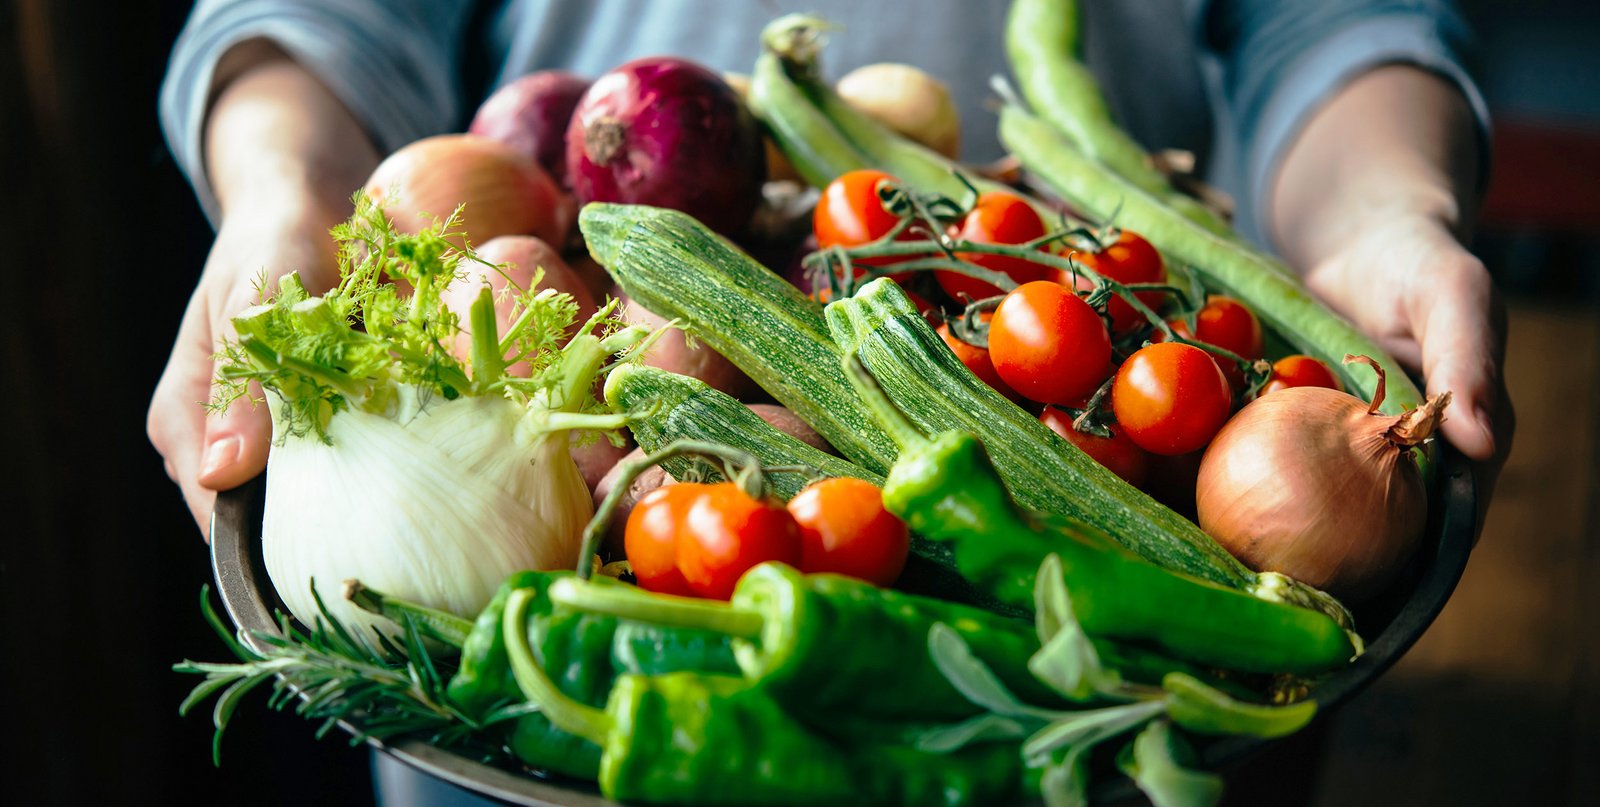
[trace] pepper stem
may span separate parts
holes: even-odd
[[[382,616],[402,625],[408,620],[415,624],[423,634],[458,649],[463,646],[473,625],[471,621],[447,612],[388,596],[366,586],[356,579],[347,579],[343,585],[343,597],[362,610]]]
[[[508,658],[516,682],[524,698],[538,708],[555,727],[602,746],[613,724],[611,717],[604,711],[573,700],[561,692],[539,666],[534,657],[525,626],[529,605],[535,595],[528,589],[516,589],[508,597],[501,628]]]
[[[593,572],[592,559],[598,551],[602,539],[624,495],[628,492],[639,475],[649,468],[675,457],[693,455],[722,460],[726,478],[734,481],[753,499],[762,498],[764,488],[764,474],[759,458],[753,454],[724,444],[708,441],[679,439],[641,458],[620,464],[620,475],[585,527],[576,572],[579,579],[588,580]]]
[[[569,578],[553,582],[547,593],[551,603],[589,613],[608,615],[623,619],[670,627],[703,630],[753,642],[760,640],[765,624],[765,618],[757,612],[732,606],[724,602],[661,594],[650,594],[623,584],[609,585],[588,583]]]

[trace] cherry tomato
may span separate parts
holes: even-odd
[[[638,501],[629,515],[624,531],[624,551],[640,587],[650,591],[693,597],[693,591],[677,567],[677,544],[689,507],[709,490],[709,485],[694,483],[677,483],[656,488]]]
[[[869,482],[847,476],[821,480],[810,484],[789,502],[788,510],[800,527],[802,553],[799,568],[806,573],[830,572],[852,576],[882,586],[892,586],[904,567],[909,549],[909,532],[904,522],[884,509],[881,489]]]
[[[975,376],[1006,397],[1015,399],[1018,395],[1000,377],[994,366],[989,351],[962,341],[952,334],[948,323],[942,323],[936,330],[959,359]],[[986,323],[992,322],[993,312],[985,311],[979,314],[980,320]]]
[[[898,224],[899,218],[885,210],[878,195],[878,186],[884,182],[895,182],[894,178],[884,172],[875,170],[857,170],[840,175],[825,187],[814,210],[813,225],[819,248],[838,246],[853,247],[873,241],[887,234]]]
[[[1195,451],[1206,445],[1226,421],[1231,409],[1232,398],[1228,382],[1209,354],[1199,348],[1180,343],[1165,342],[1148,345],[1132,354],[1118,371],[1111,392],[1116,420],[1133,442],[1150,453],[1169,456]]]
[[[726,600],[730,597],[738,580],[749,568],[766,561],[777,561],[798,567],[801,557],[801,539],[798,525],[782,504],[766,499],[753,499],[736,483],[724,482],[713,485],[689,506],[676,545],[677,566],[693,592],[703,597]]]
[[[1073,427],[1073,418],[1068,412],[1053,406],[1047,406],[1040,415],[1041,422],[1052,430],[1128,483],[1137,487],[1143,484],[1148,472],[1149,458],[1147,452],[1134,443],[1120,427],[1114,424],[1108,426],[1112,437],[1106,438],[1080,431]]]
[[[1181,319],[1168,322],[1179,335],[1229,350],[1246,359],[1258,359],[1264,355],[1264,336],[1259,320],[1249,308],[1235,299],[1224,295],[1209,295],[1205,304],[1196,316],[1196,333],[1191,334],[1187,325]],[[1244,377],[1236,364],[1224,358],[1213,356],[1233,387],[1238,390],[1244,384]]]
[[[1029,399],[1043,403],[1067,404],[1089,394],[1107,377],[1111,351],[1110,337],[1099,315],[1070,289],[1050,281],[1037,281],[1024,284],[1007,295],[994,313],[989,333],[989,354],[999,375],[1012,389]]]
[[[1124,284],[1161,283],[1165,281],[1165,271],[1161,256],[1143,237],[1126,230],[1121,230],[1116,240],[1097,251],[1068,251],[1072,258],[1085,267],[1107,278]],[[1147,318],[1119,296],[1113,296],[1108,303],[1107,310],[1112,322],[1112,330],[1121,335],[1147,323]],[[1138,292],[1135,297],[1155,310],[1162,302],[1162,294],[1158,292]],[[1081,273],[1076,279],[1077,289],[1086,290],[1094,289],[1094,283]],[[1062,277],[1064,283],[1072,283],[1072,277]]]
[[[1272,375],[1257,395],[1263,395],[1278,390],[1293,387],[1323,387],[1343,391],[1344,387],[1337,375],[1327,364],[1313,357],[1296,354],[1281,358],[1272,364]]]
[[[1046,234],[1045,224],[1031,205],[1020,197],[1006,192],[992,191],[980,195],[972,209],[953,230],[954,237],[974,243],[1004,245],[1022,244],[1042,237]],[[1036,262],[1005,256],[971,253],[957,253],[960,258],[990,270],[1004,273],[1019,284],[1053,277],[1056,271]],[[936,279],[945,292],[958,301],[982,299],[1002,294],[1001,290],[994,285],[956,272],[935,271]]]

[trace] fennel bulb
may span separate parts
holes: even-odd
[[[448,243],[455,217],[417,235],[398,234],[377,209],[361,203],[354,219],[334,232],[342,244],[339,285],[321,297],[311,297],[295,274],[284,277],[273,299],[234,319],[239,338],[224,350],[216,406],[224,406],[257,382],[267,391],[275,436],[268,463],[262,537],[268,576],[293,615],[308,626],[320,617],[317,599],[345,627],[366,625],[393,636],[399,627],[342,599],[342,581],[353,578],[396,597],[470,618],[485,606],[502,580],[518,570],[576,567],[583,530],[593,513],[591,496],[568,450],[571,429],[618,429],[626,417],[606,411],[591,393],[597,378],[618,362],[616,354],[637,355],[649,331],[608,321],[615,305],[604,308],[570,338],[576,307],[568,295],[520,289],[508,333],[498,334],[491,292],[483,290],[470,311],[470,355],[464,360],[448,351],[461,327],[439,292],[456,278],[458,261],[476,258]],[[507,374],[506,368],[522,362],[532,370],[526,379]],[[407,297],[386,277],[402,279],[413,289]]]

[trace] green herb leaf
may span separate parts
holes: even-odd
[[[949,753],[970,745],[988,741],[1021,739],[1027,736],[1038,727],[1038,721],[984,713],[955,724],[931,729],[918,736],[913,743],[918,750],[934,753]]]
[[[1045,768],[1041,777],[1041,795],[1047,807],[1087,807],[1088,801],[1086,792],[1088,779],[1087,760],[1088,745],[1068,748],[1063,754],[1057,754]]]
[[[1058,713],[1024,704],[1011,693],[988,666],[973,654],[970,647],[956,631],[943,623],[936,623],[929,632],[929,652],[934,664],[956,689],[972,703],[1003,716],[1032,718],[1049,721],[1056,718]]]
[[[1061,748],[1089,748],[1105,740],[1123,733],[1156,717],[1165,710],[1165,700],[1147,700],[1098,709],[1061,713],[1061,717],[1029,738],[1021,748],[1026,759],[1043,760]]]
[[[1168,693],[1168,715],[1172,721],[1188,730],[1209,734],[1239,734],[1265,738],[1281,737],[1294,733],[1309,723],[1316,714],[1317,704],[1313,699],[1282,706],[1271,706],[1240,701],[1190,675],[1174,672],[1164,676],[1162,686]]]
[[[1224,786],[1222,778],[1215,774],[1191,769],[1185,766],[1194,758],[1192,748],[1173,730],[1167,720],[1152,722],[1119,756],[1118,765],[1150,799],[1154,807],[1209,807],[1220,802]]]
[[[1036,576],[1035,589],[1036,626],[1042,647],[1029,659],[1028,668],[1035,676],[1070,700],[1083,701],[1099,694],[1114,692],[1122,681],[1117,673],[1102,666],[1097,651],[1075,617],[1066,585],[1061,561],[1057,555],[1051,554],[1043,561]]]

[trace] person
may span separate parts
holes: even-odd
[[[834,75],[862,64],[894,60],[918,65],[948,83],[962,110],[964,158],[977,163],[1000,156],[988,77],[1004,73],[1004,4],[933,0],[912,6],[837,0],[718,2],[714,0],[508,0],[478,3],[392,0],[199,0],[175,48],[161,97],[161,119],[170,147],[217,232],[149,409],[148,434],[203,530],[216,494],[260,474],[269,450],[270,425],[264,409],[238,404],[222,416],[208,416],[197,403],[208,398],[217,340],[230,334],[229,317],[256,301],[257,278],[299,270],[313,289],[334,281],[333,245],[326,232],[350,213],[350,199],[384,154],[422,136],[464,128],[465,119],[489,90],[534,69],[561,68],[593,76],[634,57],[674,53],[722,70],[749,71],[763,23],[788,11],[811,11],[843,24],[823,57]],[[1488,121],[1482,98],[1463,66],[1469,33],[1448,0],[1084,0],[1085,56],[1122,124],[1148,148],[1184,148],[1199,155],[1205,179],[1231,193],[1239,205],[1236,223],[1246,236],[1281,253],[1317,295],[1426,379],[1428,392],[1455,392],[1443,436],[1479,467],[1480,505],[1486,505],[1495,472],[1509,450],[1515,421],[1503,384],[1505,313],[1485,266],[1464,247],[1487,175]]]
[[[841,0],[748,3],[515,0],[499,3],[351,0],[200,0],[176,45],[161,97],[161,121],[170,146],[216,228],[216,237],[148,410],[148,434],[203,530],[215,495],[262,472],[271,430],[265,408],[239,403],[223,416],[208,416],[196,403],[209,398],[213,354],[233,315],[255,301],[257,276],[302,271],[311,286],[331,284],[334,271],[329,227],[348,216],[351,196],[384,154],[421,136],[464,128],[464,118],[489,89],[534,69],[559,67],[594,76],[632,57],[665,53],[684,55],[721,70],[749,70],[763,23],[801,5],[845,25],[825,53],[831,70],[884,60],[918,64],[949,83],[963,110],[964,157],[977,162],[1000,155],[986,82],[1004,71],[1004,3],[922,2],[915,10]],[[1484,265],[1464,247],[1487,171],[1487,115],[1479,93],[1463,68],[1467,29],[1447,0],[1306,0],[1159,0],[1131,3],[1084,2],[1086,56],[1124,126],[1150,148],[1186,148],[1201,155],[1207,179],[1234,194],[1241,232],[1281,253],[1317,295],[1427,380],[1428,392],[1455,392],[1443,436],[1479,467],[1482,503],[1510,444],[1514,421],[1501,377],[1505,332],[1503,308]]]

